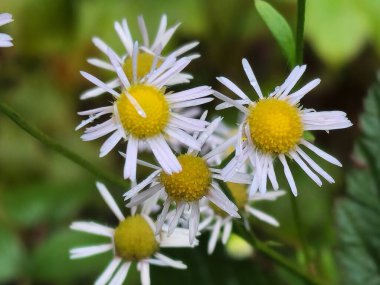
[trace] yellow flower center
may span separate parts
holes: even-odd
[[[122,125],[125,131],[141,139],[161,134],[167,125],[169,118],[169,105],[165,98],[164,93],[160,90],[152,86],[144,85],[133,85],[126,91],[133,97],[134,97],[140,106],[145,111],[146,116],[145,118],[140,115],[123,92],[116,102],[119,118]]]
[[[148,258],[154,254],[158,249],[158,244],[155,237],[154,233],[147,221],[140,215],[136,215],[128,217],[123,221],[119,224],[114,233],[114,241],[116,253],[119,257],[129,261],[136,261]]]
[[[164,185],[166,192],[171,199],[175,201],[180,201],[191,202],[199,200],[208,193],[211,182],[211,173],[205,161],[201,158],[186,154],[187,155],[181,155],[177,158],[182,167],[182,172],[171,174],[161,173],[160,180],[161,184]]]
[[[303,133],[303,127],[300,115],[297,107],[291,105],[286,101],[280,100],[273,98],[259,100],[256,105],[251,105],[249,109],[249,114],[247,120],[250,130],[252,140],[256,147],[260,149],[262,152],[275,154],[286,153],[290,151],[294,148],[301,138]]]
[[[234,200],[235,204],[238,208],[240,210],[244,209],[245,206],[248,202],[248,194],[247,189],[245,185],[229,182],[227,182],[227,185]],[[226,217],[229,216],[226,212],[222,210],[214,204],[210,202],[210,207],[213,209],[216,214],[222,217]]]
[[[141,79],[142,78],[150,72],[154,59],[154,55],[147,53],[143,52],[139,52],[137,56],[137,79]],[[126,75],[130,82],[133,82],[133,66],[132,57],[128,57],[125,61],[123,65],[123,69],[126,74]],[[162,60],[158,59],[156,68],[157,67],[158,67],[162,64]]]

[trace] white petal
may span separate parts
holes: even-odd
[[[150,285],[150,270],[149,263],[145,262],[141,262],[141,269],[140,267],[141,273],[141,284],[144,285]]]
[[[133,197],[134,196],[148,185],[153,182],[156,177],[158,177],[158,175],[161,171],[162,170],[157,170],[153,172],[150,175],[141,182],[134,187],[132,188],[124,194],[124,200],[127,200]]]
[[[105,91],[115,96],[115,97],[119,97],[119,94],[106,84],[94,76],[86,72],[82,71],[80,71],[81,75],[86,78],[86,79],[94,84]]]
[[[107,267],[94,283],[96,285],[106,285],[114,273],[117,268],[120,264],[122,260],[121,258],[115,257],[114,257]]]
[[[251,85],[254,89],[260,98],[263,98],[263,95],[257,80],[251,67],[247,60],[244,58],[242,61],[243,68]]]
[[[234,106],[245,114],[249,113],[248,112],[248,108],[247,108],[242,105],[238,103],[234,100],[226,96],[219,92],[214,90],[213,95],[217,98],[228,103],[229,103]]]
[[[195,239],[195,237],[198,232],[198,228],[200,216],[199,203],[200,202],[196,201],[191,203],[191,212],[189,220],[189,240],[190,244],[193,244]]]
[[[175,129],[167,128],[165,132],[170,136],[174,138],[183,144],[188,146],[194,149],[199,150],[201,149],[201,144],[191,136],[185,132],[179,129]]]
[[[87,59],[87,62],[92,65],[106,70],[113,71],[115,71],[114,70],[113,66],[109,63],[103,60],[96,58],[91,58]]]
[[[196,41],[187,44],[177,49],[170,54],[173,55],[176,57],[178,57],[197,46],[199,43],[200,42]]]
[[[231,234],[232,230],[232,221],[229,219],[225,224],[222,237],[222,243],[225,244],[226,244]]]
[[[119,22],[115,22],[114,25],[114,27],[127,52],[130,57],[132,54],[133,45],[133,41],[131,35],[129,31],[128,25],[126,19],[123,19],[122,22],[122,26]]]
[[[175,156],[162,135],[160,135],[153,138],[151,138],[147,140],[151,148],[154,155],[166,173],[177,173],[181,171],[182,167],[179,162],[176,156]]]
[[[296,150],[303,159],[319,174],[326,179],[329,183],[333,183],[335,182],[333,178],[318,165],[300,148],[297,145]]]
[[[138,205],[143,203],[148,199],[160,191],[163,190],[163,186],[159,184],[156,185],[144,191],[139,193],[134,197],[131,200],[126,206],[130,208]]]
[[[131,264],[130,262],[125,262],[119,269],[114,276],[110,282],[109,285],[122,285],[125,280],[127,276],[127,274]]]
[[[144,46],[147,47],[149,46],[149,39],[147,29],[143,16],[138,16],[138,23],[141,35],[142,35],[143,43]]]
[[[246,206],[246,211],[248,212],[260,220],[261,220],[269,224],[277,227],[279,226],[279,222],[274,218],[271,216],[264,213],[263,212],[248,206]]]
[[[212,254],[214,252],[218,238],[218,237],[220,233],[222,222],[222,218],[218,216],[216,217],[216,221],[213,227],[213,228],[208,244],[208,248],[207,250],[208,254]]]
[[[312,144],[304,139],[301,139],[301,144],[305,145],[308,148],[312,151],[319,156],[332,164],[336,165],[341,167],[342,165],[337,159],[323,151]]]
[[[304,130],[323,130],[327,131],[337,129],[349,128],[353,124],[346,118],[346,113],[339,111],[324,111],[322,112],[310,112],[302,114],[302,119],[304,126]]]
[[[103,253],[109,251],[113,249],[113,244],[100,244],[102,245],[89,246],[85,247],[75,248],[70,250],[70,257],[71,259],[75,259],[84,258]]]
[[[322,182],[318,176],[313,172],[312,171],[303,161],[296,152],[293,151],[289,153],[290,157],[292,157],[296,162],[305,172],[318,186],[322,186]]]
[[[186,205],[186,203],[182,202],[178,202],[177,204],[176,211],[175,215],[171,221],[170,225],[169,226],[168,234],[171,235],[174,231],[176,228],[178,224],[179,220],[183,213]]]
[[[70,229],[78,231],[80,231],[88,233],[107,237],[113,237],[114,231],[113,229],[93,222],[75,222],[70,225]]]
[[[237,86],[230,80],[228,78],[222,77],[217,77],[216,79],[229,89],[238,96],[242,99],[249,99],[245,93]]]
[[[125,218],[120,209],[117,205],[115,201],[105,186],[105,185],[99,182],[96,182],[97,189],[98,189],[101,195],[108,206],[115,215],[119,220],[119,221],[123,221]]]
[[[279,158],[284,168],[284,172],[287,179],[289,185],[294,196],[297,196],[297,189],[292,175],[288,165],[286,161],[286,159],[284,155],[280,153]]]
[[[131,181],[136,181],[136,176],[137,158],[139,141],[138,139],[133,137],[134,136],[129,136],[126,152],[126,155],[124,167],[124,179],[131,179]]]
[[[83,100],[90,98],[98,97],[106,92],[103,88],[97,87],[93,88],[92,88],[84,92],[80,95],[80,99]],[[108,82],[103,83],[107,86],[112,89],[120,86],[120,82],[118,78]],[[119,93],[117,96],[113,95],[116,97],[119,97]]]
[[[172,104],[171,107],[173,109],[184,108],[197,106],[201,105],[206,104],[214,100],[214,98],[213,98],[208,97],[204,98],[192,100]]]
[[[123,137],[123,136],[119,130],[117,130],[104,142],[100,149],[100,157],[103,157],[109,153],[117,144]]]
[[[188,267],[181,261],[177,261],[170,258],[162,254],[158,253],[157,252],[154,256],[158,259],[162,261],[167,265],[174,268],[179,269],[185,269]]]
[[[297,104],[304,96],[318,85],[320,85],[319,84],[321,80],[319,79],[315,79],[307,84],[303,87],[297,91],[293,93],[288,96],[288,99],[291,104]]]
[[[168,212],[171,202],[171,201],[168,197],[167,199],[164,203],[163,208],[161,213],[157,219],[156,226],[156,234],[160,233],[162,227],[167,216]]]

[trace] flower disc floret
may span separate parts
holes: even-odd
[[[117,255],[126,260],[131,261],[137,261],[151,257],[158,249],[158,244],[155,237],[154,233],[147,221],[140,215],[134,215],[136,216],[131,216],[122,221],[115,230],[114,235],[115,250]]]
[[[263,99],[250,106],[247,120],[250,130],[252,140],[256,147],[265,153],[272,153],[277,154],[286,153],[292,150],[297,144],[301,138],[303,133],[303,126],[298,108],[290,104],[286,101],[280,100],[273,98]]]
[[[133,85],[126,91],[133,97],[134,97],[140,106],[145,111],[146,116],[145,118],[140,115],[123,92],[116,102],[119,118],[122,125],[126,132],[131,134],[138,138],[142,139],[155,136],[163,132],[169,120],[169,105],[162,91],[152,86],[146,85]]]
[[[154,61],[154,55],[144,52],[139,52],[137,55],[137,78],[138,80],[142,78],[147,75],[150,71],[153,63]],[[126,75],[130,82],[133,82],[133,64],[132,57],[128,57],[125,61],[123,65],[123,69]],[[158,67],[162,64],[162,60],[158,59],[156,68],[157,67]]]
[[[177,158],[182,167],[182,172],[172,174],[162,173],[160,176],[160,181],[165,188],[166,192],[171,199],[175,201],[180,201],[191,202],[199,200],[208,193],[211,182],[211,173],[204,159],[191,155],[185,154],[187,155],[181,155]]]

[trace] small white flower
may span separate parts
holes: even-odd
[[[165,172],[170,173],[181,171],[181,166],[167,142],[175,140],[194,149],[200,149],[200,144],[188,133],[203,131],[209,123],[201,120],[185,117],[176,111],[186,108],[211,102],[214,98],[206,96],[212,95],[211,87],[203,86],[193,88],[178,92],[168,93],[164,87],[168,81],[186,67],[190,61],[187,57],[177,61],[174,57],[168,56],[159,68],[153,68],[151,72],[142,78],[137,78],[137,63],[136,59],[138,48],[137,42],[134,47],[133,60],[133,77],[132,82],[127,78],[118,61],[115,54],[109,50],[109,57],[123,85],[121,92],[117,92],[90,74],[82,72],[84,77],[115,97],[112,105],[78,113],[81,115],[90,117],[78,125],[77,129],[81,128],[99,118],[105,116],[109,118],[102,123],[86,129],[84,134],[81,138],[85,141],[93,140],[111,134],[101,147],[100,153],[101,158],[107,154],[122,140],[128,141],[127,145],[124,172],[124,179],[136,180],[136,166],[139,147],[142,143],[146,143]]]
[[[240,184],[231,183],[227,183],[238,208],[242,215],[245,224],[249,226],[248,217],[252,216],[277,228],[279,225],[278,221],[271,216],[253,207],[252,204],[260,200],[273,201],[285,194],[285,191],[273,191],[265,193],[257,193],[249,198],[246,187]],[[200,232],[206,229],[211,231],[210,238],[208,244],[208,254],[212,254],[215,250],[216,244],[221,232],[222,232],[221,241],[225,246],[231,234],[233,225],[232,217],[226,215],[212,204],[208,204],[201,208],[201,213],[204,214],[204,218],[201,222],[199,228]]]
[[[138,64],[137,77],[142,78],[152,69],[152,65],[161,65],[167,57],[172,57],[176,58],[181,56],[198,45],[198,42],[192,42],[177,49],[165,56],[161,56],[161,52],[167,44],[180,24],[167,28],[167,16],[163,15],[161,19],[155,39],[151,44],[143,16],[138,16],[138,22],[143,41],[137,53],[136,59]],[[134,41],[130,32],[126,18],[119,22],[115,22],[114,27],[125,49],[125,53],[120,56],[117,55],[117,59],[121,64],[129,80],[132,81],[132,68],[133,64],[132,60],[134,51]],[[179,72],[166,81],[167,86],[184,83],[188,83],[193,77],[188,74]],[[116,72],[114,67],[111,62],[96,58],[91,58],[87,60],[91,64],[100,68]],[[81,95],[81,99],[85,99],[99,96],[105,92],[103,88],[96,87],[85,92]],[[108,55],[108,50],[112,49],[98,37],[93,37],[93,43],[103,54]],[[112,88],[119,87],[122,83],[117,77],[106,84]],[[200,56],[198,54],[194,54],[187,57],[190,59],[194,59]]]
[[[251,196],[259,189],[263,194],[266,190],[268,177],[275,190],[279,188],[273,165],[277,157],[283,166],[284,172],[293,194],[297,196],[297,188],[286,159],[288,157],[296,162],[314,182],[321,186],[322,182],[316,173],[332,184],[335,180],[319,166],[313,160],[301,147],[305,147],[330,163],[341,166],[338,160],[318,148],[303,138],[304,131],[321,130],[327,131],[349,127],[353,124],[346,118],[346,113],[339,111],[328,111],[318,112],[314,110],[302,108],[299,101],[310,91],[320,83],[320,79],[314,79],[297,91],[289,94],[305,71],[306,66],[296,66],[283,84],[275,89],[268,97],[264,97],[253,72],[247,60],[243,59],[242,64],[249,81],[259,97],[258,101],[252,101],[241,89],[228,79],[224,77],[217,78],[220,82],[241,98],[236,101],[216,91],[213,95],[226,102],[219,105],[217,110],[234,106],[244,113],[245,117],[239,128],[238,134],[234,137],[235,151],[235,156],[223,170],[222,175],[227,179],[248,160],[253,168],[253,179],[250,189]],[[230,146],[224,144],[224,149]]]
[[[0,47],[9,47],[13,46],[12,39],[9,35],[4,33],[0,33]],[[2,26],[9,23],[13,21],[12,16],[11,14],[7,13],[3,13],[1,14],[0,15],[0,26]]]
[[[186,265],[179,261],[174,260],[158,252],[160,248],[175,247],[192,247],[188,241],[188,230],[184,229],[178,229],[169,237],[165,229],[161,230],[159,235],[155,236],[156,229],[152,221],[148,216],[149,212],[145,212],[132,216],[125,217],[111,195],[103,184],[97,182],[97,187],[104,200],[119,221],[118,227],[113,228],[92,222],[75,222],[69,227],[74,230],[105,237],[109,240],[107,243],[71,249],[70,254],[72,259],[84,258],[99,254],[106,252],[112,251],[114,256],[107,267],[94,283],[95,285],[116,284],[121,285],[125,280],[132,262],[137,262],[137,267],[141,275],[141,283],[144,285],[150,285],[150,265],[167,266],[179,269],[187,269]]]
[[[167,220],[168,213],[171,205],[175,204],[176,209],[169,222],[169,234],[171,234],[179,223],[181,217],[188,216],[189,238],[191,244],[192,244],[198,231],[200,215],[200,201],[205,198],[210,201],[223,211],[233,217],[239,218],[238,209],[227,197],[220,188],[216,180],[221,179],[220,169],[214,168],[210,165],[210,161],[213,161],[213,157],[219,153],[210,152],[203,156],[199,156],[199,151],[190,148],[186,154],[179,155],[178,159],[182,167],[182,171],[178,173],[172,174],[165,173],[161,168],[151,166],[155,171],[144,180],[124,194],[126,200],[130,200],[126,207],[134,207],[142,203],[154,195],[162,195],[165,200],[162,211],[157,221],[157,229],[160,229]],[[219,117],[212,122],[203,133],[193,135],[201,147],[205,142],[217,127],[222,118]],[[250,183],[251,176],[236,172],[229,180],[238,183]],[[147,166],[149,164],[143,163]]]

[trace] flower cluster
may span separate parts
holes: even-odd
[[[94,284],[123,284],[132,261],[136,263],[141,275],[141,284],[150,284],[149,265],[171,266],[182,269],[187,267],[181,262],[173,260],[158,252],[161,247],[192,247],[198,245],[197,236],[204,231],[211,231],[208,249],[209,255],[213,252],[220,233],[225,245],[233,229],[233,221],[242,218],[244,225],[250,227],[249,217],[254,217],[273,226],[280,226],[276,219],[257,209],[253,204],[260,200],[274,201],[285,193],[278,184],[274,164],[279,159],[293,195],[297,195],[297,188],[287,161],[295,161],[310,178],[321,187],[322,182],[319,176],[333,184],[333,178],[316,163],[307,152],[311,151],[332,164],[342,166],[337,160],[317,147],[305,138],[305,132],[316,130],[330,131],[349,127],[351,123],[341,111],[319,112],[301,107],[300,100],[320,83],[320,79],[315,79],[296,91],[292,91],[306,69],[306,65],[295,67],[283,84],[267,95],[262,92],[250,65],[246,59],[242,60],[243,69],[258,98],[244,92],[235,84],[223,76],[216,79],[238,97],[234,99],[214,90],[209,86],[200,86],[189,88],[178,87],[173,91],[172,86],[190,82],[192,75],[182,72],[199,54],[186,54],[199,43],[192,42],[164,55],[163,50],[180,24],[167,28],[167,17],[163,15],[156,36],[151,44],[143,17],[137,18],[141,33],[142,45],[133,39],[126,20],[114,23],[115,30],[125,48],[125,53],[119,55],[109,46],[96,36],[92,42],[105,55],[105,59],[93,58],[87,60],[90,64],[113,72],[116,78],[107,83],[86,72],[80,73],[96,86],[80,95],[82,100],[107,95],[109,104],[78,113],[85,117],[76,129],[86,128],[81,138],[86,141],[107,137],[100,148],[100,158],[122,145],[124,151],[119,151],[124,160],[123,177],[131,182],[131,187],[124,195],[126,207],[130,208],[130,215],[124,216],[104,184],[97,183],[97,189],[119,221],[117,227],[110,227],[91,222],[74,222],[71,229],[103,236],[109,240],[106,244],[72,249],[71,258],[81,258],[109,251],[113,251],[113,259]],[[207,121],[207,111],[202,112],[200,107],[216,98],[222,101],[215,110],[235,107],[244,114],[236,130],[223,123],[220,116]],[[139,182],[137,172],[140,167],[152,172]],[[154,154],[147,161],[139,159],[141,152]],[[268,178],[274,191],[268,191]]]

